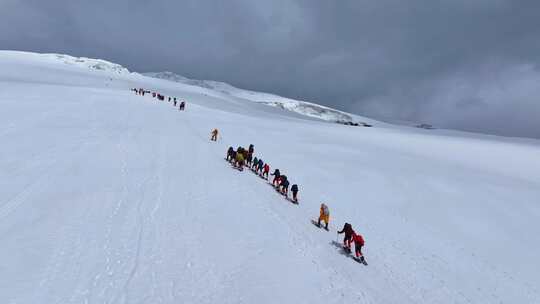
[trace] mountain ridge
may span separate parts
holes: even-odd
[[[145,76],[184,84],[196,86],[220,92],[224,94],[267,105],[298,113],[303,115],[328,121],[350,125],[357,125],[370,126],[374,121],[349,113],[307,101],[297,100],[270,93],[249,90],[236,87],[225,82],[210,80],[203,80],[191,79],[173,72],[167,71],[162,72],[151,72],[141,73]]]

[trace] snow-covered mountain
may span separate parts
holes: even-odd
[[[375,121],[373,120],[309,102],[296,100],[272,94],[241,89],[235,87],[229,84],[222,82],[207,80],[200,80],[190,79],[172,72],[160,72],[156,73],[141,73],[145,76],[203,88],[234,97],[256,102],[294,112],[299,114],[332,122],[345,124],[371,126]],[[129,70],[121,65],[104,60],[70,56],[61,54],[48,54],[26,53],[23,52],[28,59],[40,63],[47,62],[53,64],[60,63],[70,67],[78,67],[86,69],[105,72],[115,75],[125,75],[132,74]]]
[[[130,73],[128,69],[118,64],[112,63],[111,62],[99,59],[93,59],[82,57],[75,57],[67,55],[57,54],[46,54],[43,56],[58,60],[68,65],[72,65],[84,67],[95,70],[112,72],[118,74],[128,74]]]
[[[337,122],[345,124],[350,123],[354,124],[367,125],[368,121],[373,124],[373,121],[359,116],[309,102],[296,100],[273,94],[253,91],[238,88],[226,83],[222,82],[207,80],[198,80],[190,79],[172,72],[157,72],[143,73],[143,75],[156,78],[200,87],[212,90],[232,96],[252,101],[287,110],[311,117],[333,122]]]
[[[540,141],[379,124],[369,128],[354,128],[313,119],[198,86],[157,79],[107,68],[96,69],[89,59],[77,65],[69,58],[0,50],[0,303],[348,303],[539,303],[540,232]],[[299,205],[290,203],[265,180],[248,170],[240,172],[224,160],[228,146],[255,144],[255,155],[287,175],[291,183],[300,185]],[[348,221],[366,241],[363,251],[370,266],[360,265],[341,249],[342,234],[335,234]],[[187,101],[186,111],[151,96],[136,95],[131,88],[142,88]],[[314,225],[322,201],[330,207],[330,232],[320,229]],[[219,141],[212,142],[208,139],[213,128],[220,129]]]
[[[115,74],[124,75],[130,74],[129,70],[121,65],[100,59],[94,59],[83,57],[77,57],[61,54],[43,54],[24,52],[3,52],[1,56],[7,57],[11,57],[15,60],[20,59],[20,55],[24,55],[25,61],[40,64],[46,63],[56,65],[61,68],[63,65],[82,68],[97,71],[101,71]]]

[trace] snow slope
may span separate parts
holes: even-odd
[[[296,100],[268,93],[252,91],[238,88],[226,83],[222,82],[207,80],[198,80],[190,79],[180,75],[170,72],[153,72],[142,74],[146,76],[185,84],[197,86],[222,93],[227,95],[276,107],[311,117],[333,122],[339,122],[344,123],[349,122],[370,124],[379,123],[367,118],[334,109],[309,102]]]
[[[0,303],[539,303],[540,229],[540,143],[535,140],[522,140],[439,130],[426,130],[383,125],[370,128],[354,128],[315,120],[195,86],[145,77],[140,75],[65,63],[62,59],[45,55],[0,51],[0,245]],[[288,175],[292,182],[300,184],[300,206],[292,205],[283,199],[263,180],[248,172],[233,171],[223,159],[227,146],[254,143],[256,154]],[[336,228],[348,220],[366,239],[367,268],[356,263],[334,246]],[[187,100],[186,112],[180,112],[170,104],[131,93],[131,87],[142,87]],[[309,222],[317,215],[321,201],[331,206],[331,232],[321,231]],[[216,144],[208,140],[210,129],[218,127],[223,135]]]

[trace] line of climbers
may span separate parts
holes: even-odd
[[[254,155],[254,145],[250,144],[248,150],[240,146],[235,150],[231,145],[227,150],[226,159],[232,166],[240,171],[246,166],[262,178],[269,180],[270,165],[262,160],[263,159]],[[339,235],[344,233],[343,248],[347,253],[351,254],[351,244],[354,243],[355,247],[355,259],[360,262],[367,264],[362,253],[362,248],[364,245],[364,240],[362,236],[354,231],[351,224],[345,222],[343,229],[337,232]],[[283,195],[288,199],[288,189],[290,183],[286,175],[282,174],[279,169],[275,169],[271,176],[274,176],[271,184]],[[328,231],[328,227],[330,220],[330,214],[328,205],[321,203],[319,217],[316,225],[320,228],[323,221],[325,225],[324,228]],[[298,204],[298,193],[299,189],[297,184],[293,184],[291,188],[293,202]]]
[[[157,98],[157,100],[165,101],[165,96],[158,93],[149,91],[142,88],[132,88],[131,91],[135,92],[136,95],[139,95],[144,97],[145,94],[149,94],[151,93],[153,98]],[[218,135],[218,131],[217,129],[213,129],[211,133],[211,140],[213,141],[217,141]],[[169,95],[168,100],[168,102],[172,102],[174,107],[176,107],[179,100],[175,97],[170,97]],[[185,109],[186,103],[185,101],[181,101],[179,105],[179,111],[184,111]]]
[[[136,95],[145,96],[145,94],[151,94],[153,98],[155,98],[158,100],[163,101],[165,100],[165,96],[156,92],[152,92],[144,89],[142,88],[132,88],[131,91],[135,92]],[[214,128],[211,132],[211,140],[213,141],[217,141],[218,137],[218,130]],[[168,102],[172,102],[174,107],[176,107],[179,100],[177,97],[172,97],[170,96],[167,98]],[[179,109],[180,111],[184,111],[185,110],[186,102],[185,101],[181,101],[179,105]]]
[[[146,90],[142,88],[134,88],[130,90],[134,92],[135,92],[136,95],[145,96],[145,94],[151,94],[153,98],[155,98],[159,101],[163,101],[165,100],[165,96],[159,93]],[[170,95],[168,98],[168,102],[172,102],[174,107],[176,107],[179,101],[180,100],[175,97],[170,97]],[[184,111],[185,110],[186,102],[184,101],[180,101],[179,105],[179,109],[180,111]]]
[[[230,162],[233,166],[240,171],[243,171],[245,165],[246,166],[261,177],[269,181],[270,165],[263,161],[261,157],[254,156],[254,146],[250,144],[248,150],[240,146],[235,151],[232,146],[228,148],[227,153],[226,160]],[[285,196],[286,199],[289,199],[289,188],[290,182],[286,175],[282,174],[279,169],[275,169],[273,173],[270,175],[274,177],[271,183],[278,192]],[[298,205],[298,196],[299,188],[297,184],[293,184],[291,187],[292,197],[292,201]]]
[[[253,172],[268,181],[269,179],[270,165],[264,162],[261,157],[254,156],[254,145],[250,144],[247,150],[240,146],[235,150],[232,146],[228,148],[226,159],[232,166],[242,172],[245,165],[249,167]],[[362,253],[362,248],[364,245],[364,240],[362,236],[354,231],[351,224],[345,223],[341,231],[336,232],[339,234],[344,234],[343,245],[343,249],[351,254],[351,244],[354,243],[355,247],[355,258],[359,261],[366,264],[365,259]],[[271,176],[274,176],[271,185],[288,200],[288,193],[290,183],[286,175],[282,174],[279,169],[275,169]],[[329,230],[330,213],[327,205],[323,203],[320,206],[320,211],[317,226],[321,228],[321,221],[325,223],[325,229]],[[165,101],[165,96],[158,93],[145,90],[141,88],[137,89],[133,87],[132,91],[139,95],[143,96],[151,93],[153,98],[156,98],[161,101]],[[292,201],[298,205],[298,195],[299,189],[297,184],[291,185]],[[217,141],[219,130],[214,128],[211,132],[211,141]],[[175,108],[178,102],[176,97],[168,97],[168,102],[172,102]],[[185,101],[181,101],[179,105],[179,110],[182,111],[185,109]]]

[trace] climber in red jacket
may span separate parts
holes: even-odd
[[[352,239],[355,245],[355,254],[356,258],[360,260],[362,262],[364,262],[364,258],[362,253],[361,250],[364,245],[364,240],[362,236],[361,235],[354,232],[353,231]]]

